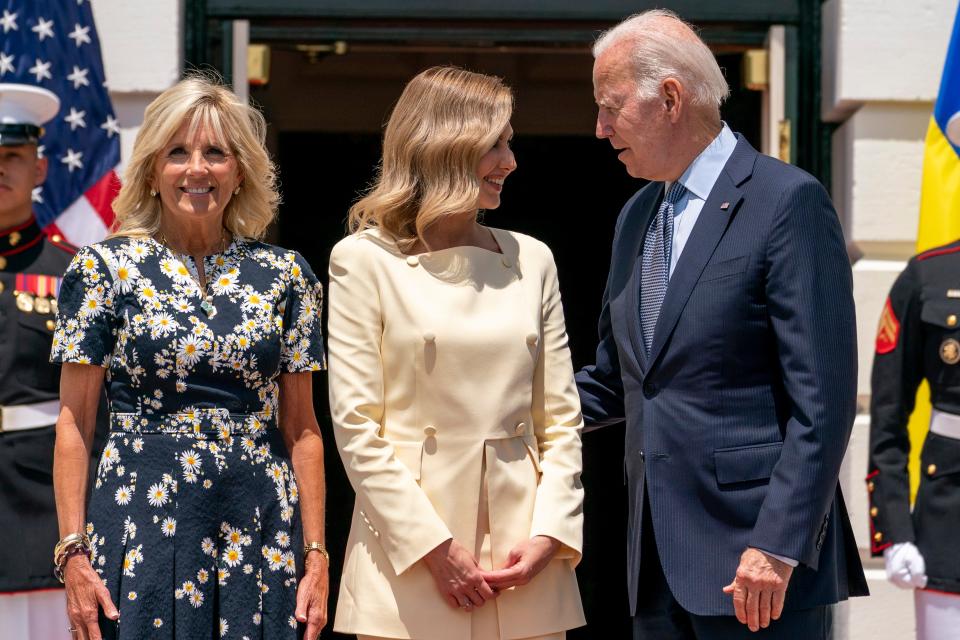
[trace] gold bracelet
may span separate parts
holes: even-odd
[[[54,562],[58,563],[57,559],[70,547],[79,546],[89,550],[91,546],[88,536],[82,533],[71,533],[66,536],[57,542],[54,548]]]
[[[67,560],[70,556],[82,551],[89,559],[92,551],[90,539],[85,534],[79,533],[73,533],[64,537],[55,545],[53,561],[55,566],[54,570],[54,574],[62,584],[64,581],[64,575],[63,571]]]
[[[326,559],[329,565],[330,557],[328,552],[326,549],[324,544],[320,542],[311,542],[306,544],[305,543],[303,550],[304,554],[304,558],[306,558],[307,554],[312,551],[317,551],[321,553]]]

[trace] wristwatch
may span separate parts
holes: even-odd
[[[304,557],[306,557],[309,552],[313,551],[317,551],[323,555],[329,564],[330,557],[328,552],[322,542],[311,542],[305,544],[303,549]]]

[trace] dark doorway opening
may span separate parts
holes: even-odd
[[[557,263],[575,369],[592,362],[596,343],[596,324],[608,268],[613,230],[621,206],[643,183],[629,178],[607,142],[594,139],[589,118],[576,130],[557,125],[558,132],[532,125],[538,115],[524,109],[524,94],[534,91],[519,78],[506,78],[517,92],[518,108],[514,146],[519,168],[506,182],[501,209],[483,213],[485,224],[528,233],[549,244]],[[348,207],[372,179],[380,153],[380,121],[365,130],[343,132],[334,124],[303,131],[303,125],[276,133],[275,143],[284,197],[277,232],[277,244],[301,251],[326,286],[326,268],[331,248],[344,235]],[[613,427],[584,435],[584,483],[586,490],[585,556],[577,571],[589,626],[567,634],[571,640],[630,637],[625,585],[626,495],[623,479],[623,428]],[[317,413],[325,434],[327,481],[327,538],[331,556],[331,626],[354,498],[335,447],[327,403],[326,375],[316,378]],[[718,56],[734,92],[724,110],[724,118],[735,131],[741,131],[756,148],[760,142],[760,94],[739,88],[740,53]],[[366,79],[356,90],[379,96],[381,103],[370,109],[385,116],[404,83],[393,79],[390,92]],[[583,74],[571,100],[592,102],[588,59],[569,59]],[[265,104],[269,121],[279,98],[261,92],[254,96]],[[563,115],[545,114],[542,120],[564,123]],[[488,70],[475,59],[474,64],[457,61],[476,71]],[[337,95],[330,99],[349,104],[350,96]],[[444,61],[418,60],[424,66]],[[322,637],[338,637],[328,629]],[[565,104],[557,103],[552,108],[562,110]]]

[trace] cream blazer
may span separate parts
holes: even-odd
[[[471,551],[477,549],[477,513],[489,513],[489,558],[496,569],[503,566],[511,547],[534,535],[548,535],[562,542],[561,553],[527,585],[505,591],[495,600],[502,638],[524,638],[576,627],[585,624],[574,570],[582,550],[581,417],[552,253],[542,242],[518,233],[491,228],[503,254],[476,247],[458,247],[406,257],[386,235],[373,229],[345,238],[334,247],[330,260],[329,321],[329,379],[330,405],[338,447],[356,496],[334,627],[339,632],[422,640],[464,640],[470,638],[470,614],[447,606],[421,558],[451,536]]]

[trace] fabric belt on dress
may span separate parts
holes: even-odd
[[[60,411],[60,403],[57,399],[43,402],[10,406],[0,406],[0,433],[35,429],[49,426],[55,424]]]
[[[957,415],[933,409],[931,414],[930,431],[944,437],[955,439],[960,439],[960,415]]]
[[[221,437],[239,434],[256,435],[276,428],[275,413],[232,413],[225,409],[206,408],[181,412],[163,413],[110,412],[110,430],[133,433],[160,433],[194,435],[217,435]]]

